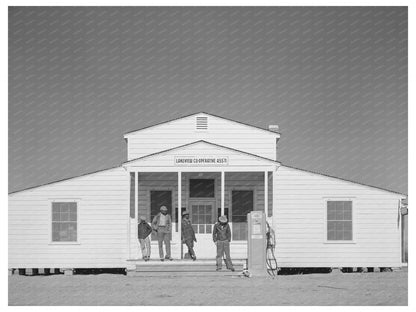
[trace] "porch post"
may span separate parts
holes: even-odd
[[[266,218],[268,217],[268,171],[264,171],[264,210]]]
[[[182,188],[181,173],[182,172],[178,171],[178,197],[177,195],[178,201],[178,211],[177,215],[178,223],[178,233],[180,249],[180,259],[182,259],[182,247],[181,228],[181,220],[182,216],[181,215],[182,199],[181,192]]]
[[[138,241],[138,187],[139,173],[137,170],[135,173],[135,186],[134,195],[135,193],[134,204],[135,213],[134,222],[134,227],[133,234],[134,232],[134,237],[133,241],[135,242]],[[136,246],[138,245],[133,245],[135,246],[134,251],[135,258],[139,258],[139,251],[137,247]]]
[[[225,192],[225,172],[223,171],[221,171],[221,215],[224,215],[225,213],[225,209],[224,204],[225,206],[225,200],[224,196]]]

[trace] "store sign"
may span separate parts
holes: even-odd
[[[174,160],[174,164],[177,166],[225,166],[229,165],[229,161],[228,156],[175,156]]]

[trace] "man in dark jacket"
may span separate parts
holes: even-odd
[[[189,211],[185,211],[181,214],[183,215],[182,224],[182,228],[181,232],[182,236],[182,242],[186,244],[188,248],[188,252],[190,256],[194,261],[196,260],[196,256],[193,248],[196,241],[195,233],[190,220],[189,217]]]
[[[150,225],[146,222],[146,218],[143,216],[140,217],[140,222],[138,225],[138,237],[141,249],[143,260],[148,261],[150,258],[151,250],[150,237],[151,232],[152,234],[152,229]]]
[[[171,217],[168,213],[168,210],[166,206],[160,206],[160,212],[154,218],[152,222],[152,226],[153,230],[157,233],[160,260],[163,261],[166,259],[169,260],[173,260],[171,257],[171,247],[170,243],[171,235],[171,230],[172,222]],[[166,256],[164,257],[163,247],[163,243],[165,244]]]
[[[222,270],[222,259],[225,252],[226,258],[226,268],[232,271],[236,271],[235,270],[231,261],[230,252],[231,232],[226,215],[222,215],[219,220],[214,226],[213,233],[213,240],[217,247],[217,254],[216,259],[217,271]]]

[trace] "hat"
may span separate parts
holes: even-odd
[[[223,223],[227,222],[227,217],[224,215],[223,215],[219,217],[219,221]]]
[[[142,221],[146,221],[146,217],[144,216],[140,216],[140,220]]]
[[[160,209],[160,211],[167,211],[168,210],[166,206],[161,206]]]
[[[186,210],[182,212],[182,216],[189,215],[189,212]]]

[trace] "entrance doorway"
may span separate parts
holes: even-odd
[[[162,206],[166,206],[168,210],[168,215],[169,213],[172,217],[172,191],[168,190],[154,190],[150,191],[150,196],[151,208],[150,210],[151,214],[150,223],[152,222],[154,217],[160,212],[160,207]],[[151,240],[157,241],[157,237],[155,232],[153,231],[151,235]]]
[[[215,217],[216,213],[215,200],[189,200],[189,209],[190,217],[196,237],[197,241],[194,248],[197,258],[202,259],[215,258],[216,253],[216,249],[212,239],[212,230],[216,219]],[[184,246],[184,253],[187,252],[187,248]]]

